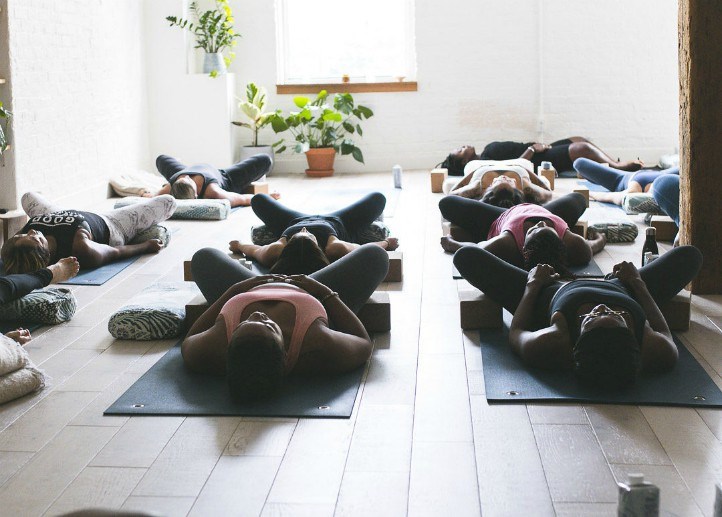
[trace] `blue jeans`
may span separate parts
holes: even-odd
[[[674,175],[670,174],[661,176],[654,180],[652,187],[652,193],[655,200],[659,206],[668,216],[672,218],[678,227],[680,222],[679,215],[679,196],[680,190],[679,183],[680,179],[678,175]]]

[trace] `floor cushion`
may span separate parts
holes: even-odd
[[[638,227],[624,212],[618,209],[618,207],[603,203],[592,202],[580,219],[588,222],[588,228],[592,228],[598,232],[604,234],[608,243],[633,242],[638,234]]]
[[[10,401],[43,388],[45,384],[45,378],[42,372],[37,369],[30,360],[25,349],[12,339],[0,334],[0,404]]]
[[[138,244],[153,239],[157,239],[161,241],[164,247],[167,247],[171,239],[171,231],[163,225],[154,225],[138,233],[130,242],[130,244]]]
[[[632,193],[624,196],[622,203],[622,207],[627,214],[650,213],[657,215],[666,215],[658,205],[651,194],[645,193]]]
[[[199,293],[197,286],[191,282],[154,283],[129,300],[128,304],[122,307],[110,317],[108,328],[111,335],[117,339],[140,340],[171,339],[180,336],[182,332],[185,318],[185,305]]]
[[[227,218],[231,210],[230,202],[225,199],[176,199],[177,207],[170,219],[212,220],[223,220]],[[147,198],[137,197],[125,197],[115,202],[114,208],[119,208],[145,200]]]
[[[29,323],[58,324],[70,320],[77,310],[77,301],[70,289],[59,287],[48,287],[36,290],[16,300],[0,305],[0,320],[18,320]]]
[[[391,234],[389,229],[382,221],[374,221],[370,226],[360,232],[356,241],[359,244],[363,244],[381,241],[387,238]],[[262,225],[251,228],[251,239],[253,244],[260,245],[267,245],[279,239],[266,225]]]

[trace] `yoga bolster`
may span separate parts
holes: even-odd
[[[386,225],[380,221],[374,221],[369,227],[361,231],[358,236],[357,243],[362,244],[381,241],[385,239],[390,235],[390,231]],[[266,245],[275,242],[279,237],[269,230],[266,225],[262,225],[251,228],[251,239],[253,244],[260,245]]]
[[[601,203],[592,203],[582,216],[581,219],[587,221],[588,229],[593,229],[600,233],[605,235],[608,243],[633,242],[638,234],[638,227],[630,218],[615,206],[611,206]]]
[[[32,292],[16,300],[0,305],[0,320],[18,320],[29,323],[57,324],[70,320],[77,310],[77,300],[69,289],[56,287],[47,287]]]
[[[157,239],[161,241],[164,247],[167,247],[171,239],[171,232],[164,225],[154,225],[138,233],[130,242],[130,244],[138,244],[153,239]]]
[[[177,207],[170,219],[214,220],[222,220],[227,218],[230,213],[230,202],[225,199],[176,199]],[[145,200],[147,198],[127,197],[116,201],[114,208],[119,208]]]
[[[624,196],[622,203],[622,207],[627,214],[649,213],[661,215],[665,215],[664,213],[657,204],[652,195],[647,193],[632,193]]]
[[[172,283],[157,283],[150,286],[134,297],[124,306],[111,316],[108,325],[108,330],[115,339],[137,340],[144,340],[167,339],[177,337],[182,333],[185,317],[185,306],[188,301],[198,294],[198,289],[193,283],[185,282],[176,282]]]

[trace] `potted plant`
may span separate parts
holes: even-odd
[[[273,145],[259,145],[258,138],[259,131],[271,123],[273,117],[280,116],[280,110],[269,112],[265,111],[267,100],[267,93],[265,88],[258,87],[252,82],[246,85],[246,99],[240,100],[238,106],[242,113],[248,118],[249,122],[237,121],[233,121],[232,124],[250,129],[252,133],[252,141],[251,145],[241,147],[240,154],[240,159],[242,160],[257,154],[268,154],[273,161],[274,155]]]
[[[190,31],[195,35],[196,41],[194,48],[200,48],[205,51],[203,73],[209,73],[211,77],[215,77],[219,74],[225,74],[227,67],[235,56],[234,52],[229,52],[227,57],[222,54],[224,50],[235,46],[240,35],[235,32],[233,28],[234,19],[227,0],[215,0],[215,8],[207,10],[201,13],[198,8],[198,4],[194,1],[190,3],[189,10],[196,22],[174,16],[169,16],[165,19],[170,22],[170,26],[176,26]]]
[[[275,115],[271,117],[271,125],[275,132],[289,131],[294,138],[293,150],[298,153],[305,153],[309,167],[306,171],[307,175],[315,177],[331,176],[334,172],[333,166],[335,154],[352,155],[355,160],[364,163],[362,152],[351,138],[353,134],[364,135],[359,122],[374,115],[372,110],[362,105],[356,105],[352,96],[348,93],[335,93],[331,104],[327,103],[328,92],[323,89],[314,100],[302,96],[294,97],[294,103],[301,111],[291,113],[287,116]],[[275,143],[274,147],[279,154],[287,148],[283,140]]]
[[[9,145],[5,132],[1,124],[0,126],[0,157],[6,151]],[[6,110],[3,106],[2,102],[0,102],[0,118],[4,118],[7,122],[12,117],[12,113]]]

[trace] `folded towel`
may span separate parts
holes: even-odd
[[[1,334],[0,335],[0,376],[3,376],[21,369],[25,367],[29,362],[27,352],[15,341]]]
[[[45,379],[43,373],[33,366],[29,366],[5,375],[0,376],[0,404],[5,403],[41,389],[45,386]]]

